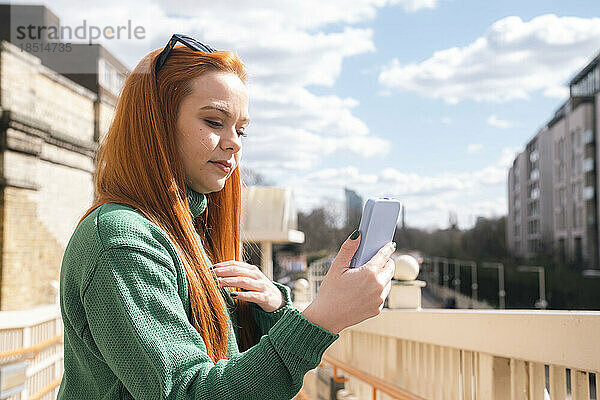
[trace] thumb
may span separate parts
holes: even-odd
[[[355,230],[346,240],[342,245],[338,253],[332,263],[331,269],[343,269],[348,267],[352,258],[354,255],[360,243],[361,237],[359,230]]]

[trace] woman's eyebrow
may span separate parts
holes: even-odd
[[[229,111],[225,108],[221,106],[212,105],[208,105],[201,108],[200,107],[201,110],[208,109],[213,109],[221,112],[228,116],[229,118],[233,118],[233,117],[230,111]],[[250,121],[249,118],[243,118],[242,117],[241,122],[248,122]]]

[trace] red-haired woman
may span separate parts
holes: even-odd
[[[324,352],[338,337],[341,330],[380,313],[393,273],[392,244],[385,245],[371,261],[360,268],[348,269],[349,261],[358,247],[357,232],[345,241],[321,287],[317,298],[302,312],[292,306],[288,287],[268,279],[257,267],[240,261],[240,163],[242,140],[249,118],[245,67],[233,52],[216,51],[186,36],[175,35],[164,50],[155,50],[143,58],[125,81],[112,123],[99,148],[94,182],[97,199],[81,219],[65,250],[60,277],[60,303],[64,326],[64,372],[57,399],[270,399],[290,399],[300,390],[305,373],[318,365]],[[186,46],[174,46],[179,40]]]

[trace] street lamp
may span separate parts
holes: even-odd
[[[449,273],[448,268],[449,270],[448,260],[447,258],[443,258],[443,286],[449,288],[449,283],[448,285],[449,277]]]
[[[535,302],[534,307],[542,309],[546,309],[549,303],[546,301],[545,288],[545,268],[540,266],[528,266],[522,265],[517,267],[517,271],[522,272],[537,272],[539,277],[539,299]]]
[[[461,281],[460,276],[460,268],[461,264],[460,260],[455,259],[453,260],[452,260],[454,267],[454,278],[452,282],[453,284],[454,290],[459,293],[460,293],[460,285]]]
[[[499,299],[499,308],[505,309],[505,299],[506,293],[504,289],[504,267],[502,263],[490,262],[484,262],[482,266],[485,268],[498,268],[499,292],[498,291]]]
[[[439,285],[439,267],[438,263],[439,261],[439,257],[432,257],[433,275],[435,282],[433,282],[437,285]]]
[[[475,301],[477,301],[478,295],[477,271],[477,263],[474,261],[470,261],[465,264],[465,265],[469,267],[471,267],[471,275],[472,285],[471,283],[472,295],[471,308],[475,308],[474,305]]]

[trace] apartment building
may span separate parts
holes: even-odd
[[[600,77],[600,53],[571,80],[569,98],[527,144],[524,151],[517,155],[508,174],[508,197],[507,246],[514,255],[529,257],[539,254],[551,254],[589,268],[598,268],[599,237],[598,226],[599,178],[597,173],[600,156],[596,144],[598,135],[597,120],[600,115]]]

